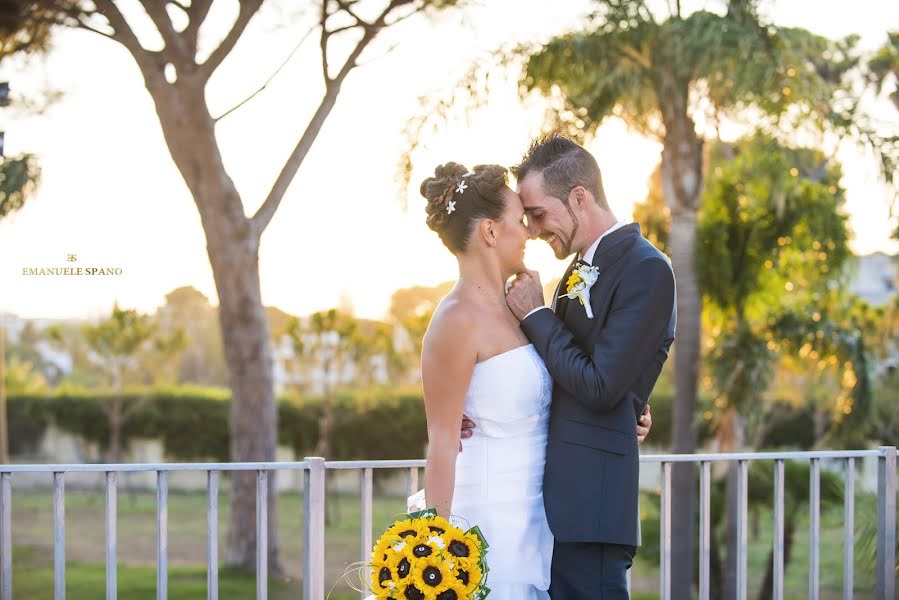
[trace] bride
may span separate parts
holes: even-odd
[[[553,541],[544,510],[542,489],[548,421],[553,382],[539,354],[527,338],[506,303],[504,285],[508,279],[524,270],[524,252],[529,233],[521,200],[507,185],[507,169],[496,165],[480,165],[471,170],[452,162],[440,166],[421,184],[420,192],[427,200],[427,223],[457,259],[460,273],[456,285],[436,309],[423,342],[422,375],[429,441],[425,471],[425,504],[465,525],[479,525],[488,543],[490,600],[548,600]],[[462,440],[460,425],[464,415],[479,424],[470,438]],[[638,427],[639,438],[649,429]]]
[[[427,223],[459,261],[458,283],[436,309],[423,342],[422,375],[429,441],[425,474],[425,502],[442,516],[463,520],[462,525],[479,525],[489,545],[490,600],[548,599],[553,540],[543,508],[542,485],[552,380],[536,350],[527,339],[505,301],[504,282],[523,269],[524,249],[529,235],[520,198],[507,186],[506,169],[496,165],[477,166],[471,171],[453,162],[436,168],[435,175],[421,183],[421,194],[427,198]],[[473,436],[461,442],[460,429],[463,413],[479,424]]]

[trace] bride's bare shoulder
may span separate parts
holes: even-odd
[[[424,342],[425,347],[443,346],[456,347],[473,347],[476,339],[477,323],[477,316],[471,304],[456,296],[448,295],[436,308],[425,335]]]

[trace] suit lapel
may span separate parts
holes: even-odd
[[[552,304],[552,309],[560,318],[564,319],[569,301],[568,296],[560,298],[566,283],[578,259],[576,254],[574,258],[567,268],[556,288]]]
[[[598,306],[595,301],[600,289],[605,282],[604,278],[605,272],[626,255],[642,232],[638,223],[631,223],[618,229],[602,239],[594,255],[592,264],[599,268],[600,273],[597,281],[591,289],[591,304],[594,314],[599,314]],[[585,308],[576,301],[569,301],[572,310],[566,310],[560,315],[571,330],[575,332],[584,331],[591,326],[592,320],[587,317]]]
[[[594,255],[592,264],[600,269],[600,279],[597,284],[601,281],[603,272],[614,264],[623,257],[633,244],[636,238],[642,235],[639,223],[630,223],[613,232],[604,238],[600,243]]]

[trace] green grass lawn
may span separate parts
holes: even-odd
[[[14,547],[13,584],[15,598],[50,598],[53,591],[52,494],[40,492],[16,491],[14,482],[12,534]],[[66,497],[66,564],[67,598],[102,598],[105,584],[104,557],[104,501],[102,493],[68,490]],[[118,504],[118,597],[125,600],[155,597],[156,507],[153,493],[129,493],[120,489]],[[171,493],[169,507],[169,597],[174,600],[206,597],[206,538],[205,493]],[[327,528],[326,569],[327,588],[334,585],[331,600],[346,600],[360,597],[340,578],[361,556],[359,528],[361,503],[357,496],[330,494],[329,499],[330,522]],[[285,576],[269,578],[269,597],[273,600],[302,597],[302,495],[293,493],[279,495],[278,540]],[[840,599],[842,582],[842,509],[822,511],[821,534],[821,599]],[[798,527],[793,559],[786,570],[786,598],[807,598],[808,578],[808,522],[804,519]],[[764,572],[771,541],[771,514],[758,514],[758,536],[751,536],[749,560],[750,598],[754,598]],[[632,573],[635,600],[658,599],[659,567],[644,554],[638,553]],[[255,575],[223,567],[219,573],[220,597],[231,599],[255,598]],[[404,499],[376,496],[373,508],[374,538],[404,509]],[[873,598],[873,568],[856,560],[856,598]],[[224,561],[229,507],[224,490],[220,497],[219,556]],[[653,516],[658,507],[647,499],[643,504],[645,516]]]

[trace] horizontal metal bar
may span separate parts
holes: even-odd
[[[308,470],[309,464],[308,459],[300,462],[219,463],[162,463],[106,464],[36,464],[0,465],[0,473],[27,472],[31,473],[48,472],[137,472],[160,471],[247,471]],[[674,454],[644,455],[640,456],[640,463],[669,463],[734,462],[738,461],[836,459],[875,457],[883,455],[877,450],[858,450],[850,451],[778,452],[744,453]],[[325,469],[402,468],[424,467],[426,461],[422,459],[410,460],[329,461],[324,462]]]
[[[708,461],[713,462],[727,462],[765,460],[809,460],[814,458],[823,459],[836,459],[874,457],[881,455],[877,450],[861,450],[857,451],[825,451],[803,452],[770,452],[748,453],[673,454],[661,455],[640,455],[640,463],[679,462],[688,462],[692,463]]]
[[[138,472],[161,471],[247,471],[270,470],[300,470],[309,468],[307,462],[297,462],[232,463],[156,463],[112,464],[60,464],[0,465],[0,473],[33,472]]]
[[[325,469],[338,469],[391,468],[401,468],[424,467],[427,461],[423,459],[417,459],[413,460],[381,460],[359,461],[325,461]]]

